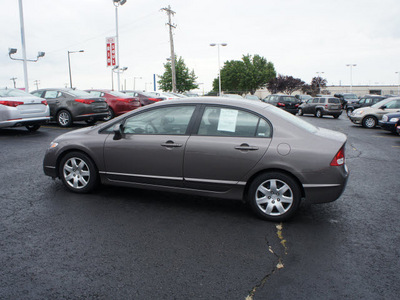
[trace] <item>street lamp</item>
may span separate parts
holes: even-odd
[[[72,88],[72,77],[71,72],[70,57],[70,53],[75,53],[84,52],[84,50],[81,50],[77,51],[68,51],[68,62],[69,70],[70,84],[70,88]]]
[[[133,78],[134,80],[133,90],[136,90],[135,85],[136,78],[137,79],[142,79],[142,77],[135,77]]]
[[[346,64],[346,66],[350,67],[350,92],[352,92],[352,85],[353,87],[352,80],[352,67],[358,66],[355,64]]]
[[[324,72],[316,72],[317,76],[318,74],[318,80],[319,92],[321,95],[321,78],[319,74],[324,74]]]
[[[211,43],[210,45],[211,47],[218,46],[218,61],[219,77],[219,95],[220,97],[222,92],[221,87],[221,76],[220,59],[220,46],[227,46],[227,43]]]
[[[113,0],[113,3],[115,7],[116,25],[116,44],[117,48],[116,55],[116,64],[119,65],[120,65],[119,56],[119,43],[118,24],[118,7],[123,5],[125,4],[127,0]],[[117,77],[118,87],[118,91],[120,91],[120,75],[119,71]]]
[[[394,73],[399,75],[398,78],[398,95],[400,95],[400,72],[396,72]]]

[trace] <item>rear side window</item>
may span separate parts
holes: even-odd
[[[336,98],[329,98],[328,101],[328,103],[339,104],[340,102],[340,100]]]
[[[318,98],[314,98],[316,99],[313,99],[312,103],[318,103]]]
[[[44,95],[44,98],[49,99],[55,99],[60,97],[61,96],[61,92],[52,90],[50,91],[46,91]]]
[[[209,136],[219,136],[242,137],[264,137],[268,138],[271,137],[272,131],[271,125],[265,120],[254,114],[234,108],[210,107],[206,107],[202,117],[198,132],[198,135]]]
[[[319,103],[325,103],[326,101],[326,99],[324,98],[320,98],[319,101]]]

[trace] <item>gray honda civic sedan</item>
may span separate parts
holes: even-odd
[[[60,178],[64,185],[73,192],[84,193],[91,191],[100,183],[104,184],[185,193],[246,201],[259,217],[272,221],[284,221],[292,216],[302,200],[311,203],[323,203],[333,201],[340,197],[346,185],[349,174],[345,160],[345,146],[347,138],[344,134],[314,126],[293,115],[266,103],[214,97],[202,97],[165,101],[143,107],[102,124],[69,132],[52,141],[45,155],[43,165],[45,174],[54,178]]]

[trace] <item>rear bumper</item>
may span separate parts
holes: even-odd
[[[0,128],[11,127],[19,127],[23,126],[34,125],[39,124],[40,125],[49,123],[50,117],[37,117],[35,118],[27,118],[15,119],[3,121],[0,122]]]
[[[303,188],[305,193],[305,202],[317,204],[318,203],[326,203],[334,201],[338,199],[341,195],[346,187],[349,175],[349,172],[346,165],[343,167],[338,167],[337,171],[335,183],[327,184],[303,184]]]

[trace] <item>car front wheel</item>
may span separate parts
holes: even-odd
[[[108,121],[112,119],[112,117],[113,119],[115,115],[112,109],[112,108],[109,107],[108,110],[108,115],[102,119],[105,121]]]
[[[347,116],[351,116],[351,115],[353,111],[353,109],[347,109],[346,113],[347,111]]]
[[[248,199],[250,206],[257,216],[269,221],[285,221],[292,217],[300,204],[301,194],[299,186],[295,180],[286,174],[275,172],[270,172],[262,174],[254,179],[249,188]]]
[[[362,124],[363,127],[371,129],[376,127],[377,123],[377,119],[373,116],[368,116],[363,119]]]
[[[320,109],[319,108],[316,112],[315,116],[319,118],[322,118],[323,115]]]
[[[304,115],[303,114],[303,110],[300,108],[299,107],[298,114],[300,116]]]
[[[41,126],[42,125],[36,124],[32,125],[29,125],[25,126],[29,132],[34,132],[38,130]]]
[[[74,192],[81,193],[85,193],[89,192],[94,189],[97,184],[98,176],[96,168],[93,162],[86,154],[78,152],[70,152],[62,158],[59,167],[60,177],[65,186],[70,190]]]

